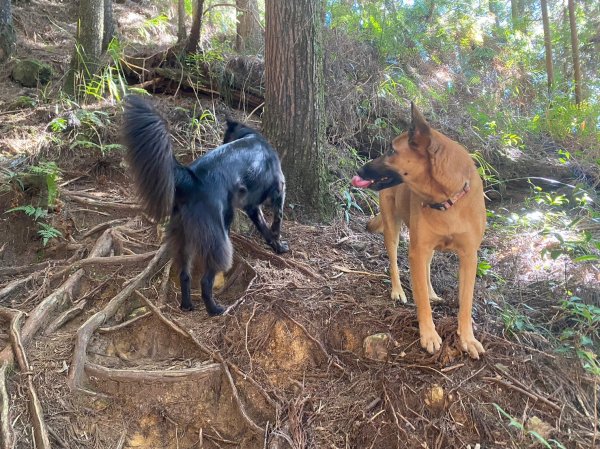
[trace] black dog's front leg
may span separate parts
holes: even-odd
[[[274,249],[278,253],[283,253],[289,251],[289,248],[287,242],[282,242],[280,239],[280,235],[281,225],[283,217],[283,212],[285,197],[285,192],[283,184],[272,194],[271,198],[273,213],[273,221],[271,226],[271,230],[274,237],[277,242],[279,242],[279,249]]]
[[[206,271],[201,280],[202,298],[205,304],[206,309],[209,315],[213,316],[220,315],[226,310],[220,306],[214,301],[213,294],[213,286],[216,272],[210,269],[206,269]]]
[[[288,244],[279,240],[279,228],[276,234],[268,227],[260,206],[250,206],[245,209],[246,213],[252,221],[263,237],[269,246],[271,246],[276,253],[283,253],[289,251]]]

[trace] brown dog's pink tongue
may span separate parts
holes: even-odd
[[[362,179],[360,176],[356,175],[352,178],[351,182],[354,187],[363,188],[367,187],[372,184],[372,181]]]

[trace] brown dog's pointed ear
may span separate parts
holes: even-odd
[[[411,102],[411,123],[409,131],[409,144],[416,148],[426,149],[429,145],[431,141],[431,130],[429,124],[413,102]]]

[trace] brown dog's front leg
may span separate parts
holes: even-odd
[[[419,325],[420,339],[421,346],[426,349],[429,353],[433,353],[439,350],[441,346],[442,340],[435,328],[432,317],[432,313],[429,298],[427,275],[427,265],[431,255],[432,249],[425,249],[418,247],[411,242],[409,249],[409,261],[411,276],[413,295],[417,310],[417,316]]]
[[[485,353],[483,346],[474,336],[472,324],[472,314],[473,296],[477,265],[477,255],[475,251],[467,253],[459,254],[460,263],[459,276],[459,302],[458,325],[457,333],[458,333],[462,350],[466,352],[474,359],[479,359],[479,356]]]
[[[384,242],[388,255],[390,266],[390,277],[392,286],[391,295],[393,301],[399,301],[406,303],[407,299],[402,287],[399,275],[397,257],[397,253],[402,222],[396,217],[394,201],[396,197],[385,195],[381,192],[380,197],[380,206],[383,225]]]

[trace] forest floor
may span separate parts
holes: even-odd
[[[457,349],[457,258],[449,254],[436,254],[432,266],[432,284],[444,301],[433,305],[434,319],[445,343],[433,357],[420,348],[414,304],[396,305],[389,298],[386,253],[381,236],[365,232],[366,215],[356,214],[324,224],[306,222],[288,207],[282,229],[292,251],[280,257],[272,253],[242,215],[237,217],[233,238],[237,260],[216,295],[220,303],[229,307],[225,315],[209,319],[200,302],[193,313],[179,311],[179,286],[162,246],[162,227],[150,223],[137,208],[121,153],[74,145],[78,130],[53,133],[48,126],[57,111],[51,92],[24,89],[9,80],[9,64],[0,70],[0,164],[2,171],[0,203],[0,345],[0,363],[12,359],[11,338],[21,337],[27,360],[0,372],[0,407],[10,415],[1,431],[12,433],[18,449],[39,447],[46,431],[53,447],[78,448],[456,448],[593,447],[598,444],[598,378],[586,371],[573,351],[564,351],[559,337],[567,330],[581,329],[562,301],[570,290],[588,303],[597,302],[600,281],[597,265],[575,264],[565,256],[552,261],[540,253],[552,243],[542,232],[512,225],[497,217],[530,213],[529,187],[508,189],[487,205],[492,214],[480,253],[492,266],[476,280],[474,314],[475,332],[487,351],[480,360],[472,360]],[[170,122],[178,157],[187,162],[219,144],[224,111],[245,119],[245,115],[209,98],[160,96],[155,101]],[[73,44],[63,4],[42,1],[42,11],[26,5],[15,9],[20,35],[19,56],[30,55],[64,68]],[[58,205],[44,221],[63,233],[44,247],[31,217],[6,210],[39,202],[40,190],[27,183],[28,165],[53,160],[61,170]],[[104,125],[94,128],[104,143],[118,143],[119,107],[102,102],[87,109],[96,111]],[[190,111],[211,110],[218,122],[200,122],[201,140],[193,140]],[[405,241],[399,251],[401,279],[411,298]],[[14,107],[16,99],[25,94],[40,100],[32,107]],[[379,342],[375,356],[365,350],[365,340]],[[39,397],[39,408],[32,407],[31,391]],[[43,425],[37,425],[36,413],[43,415]],[[139,16],[148,18],[150,13],[140,9]]]

